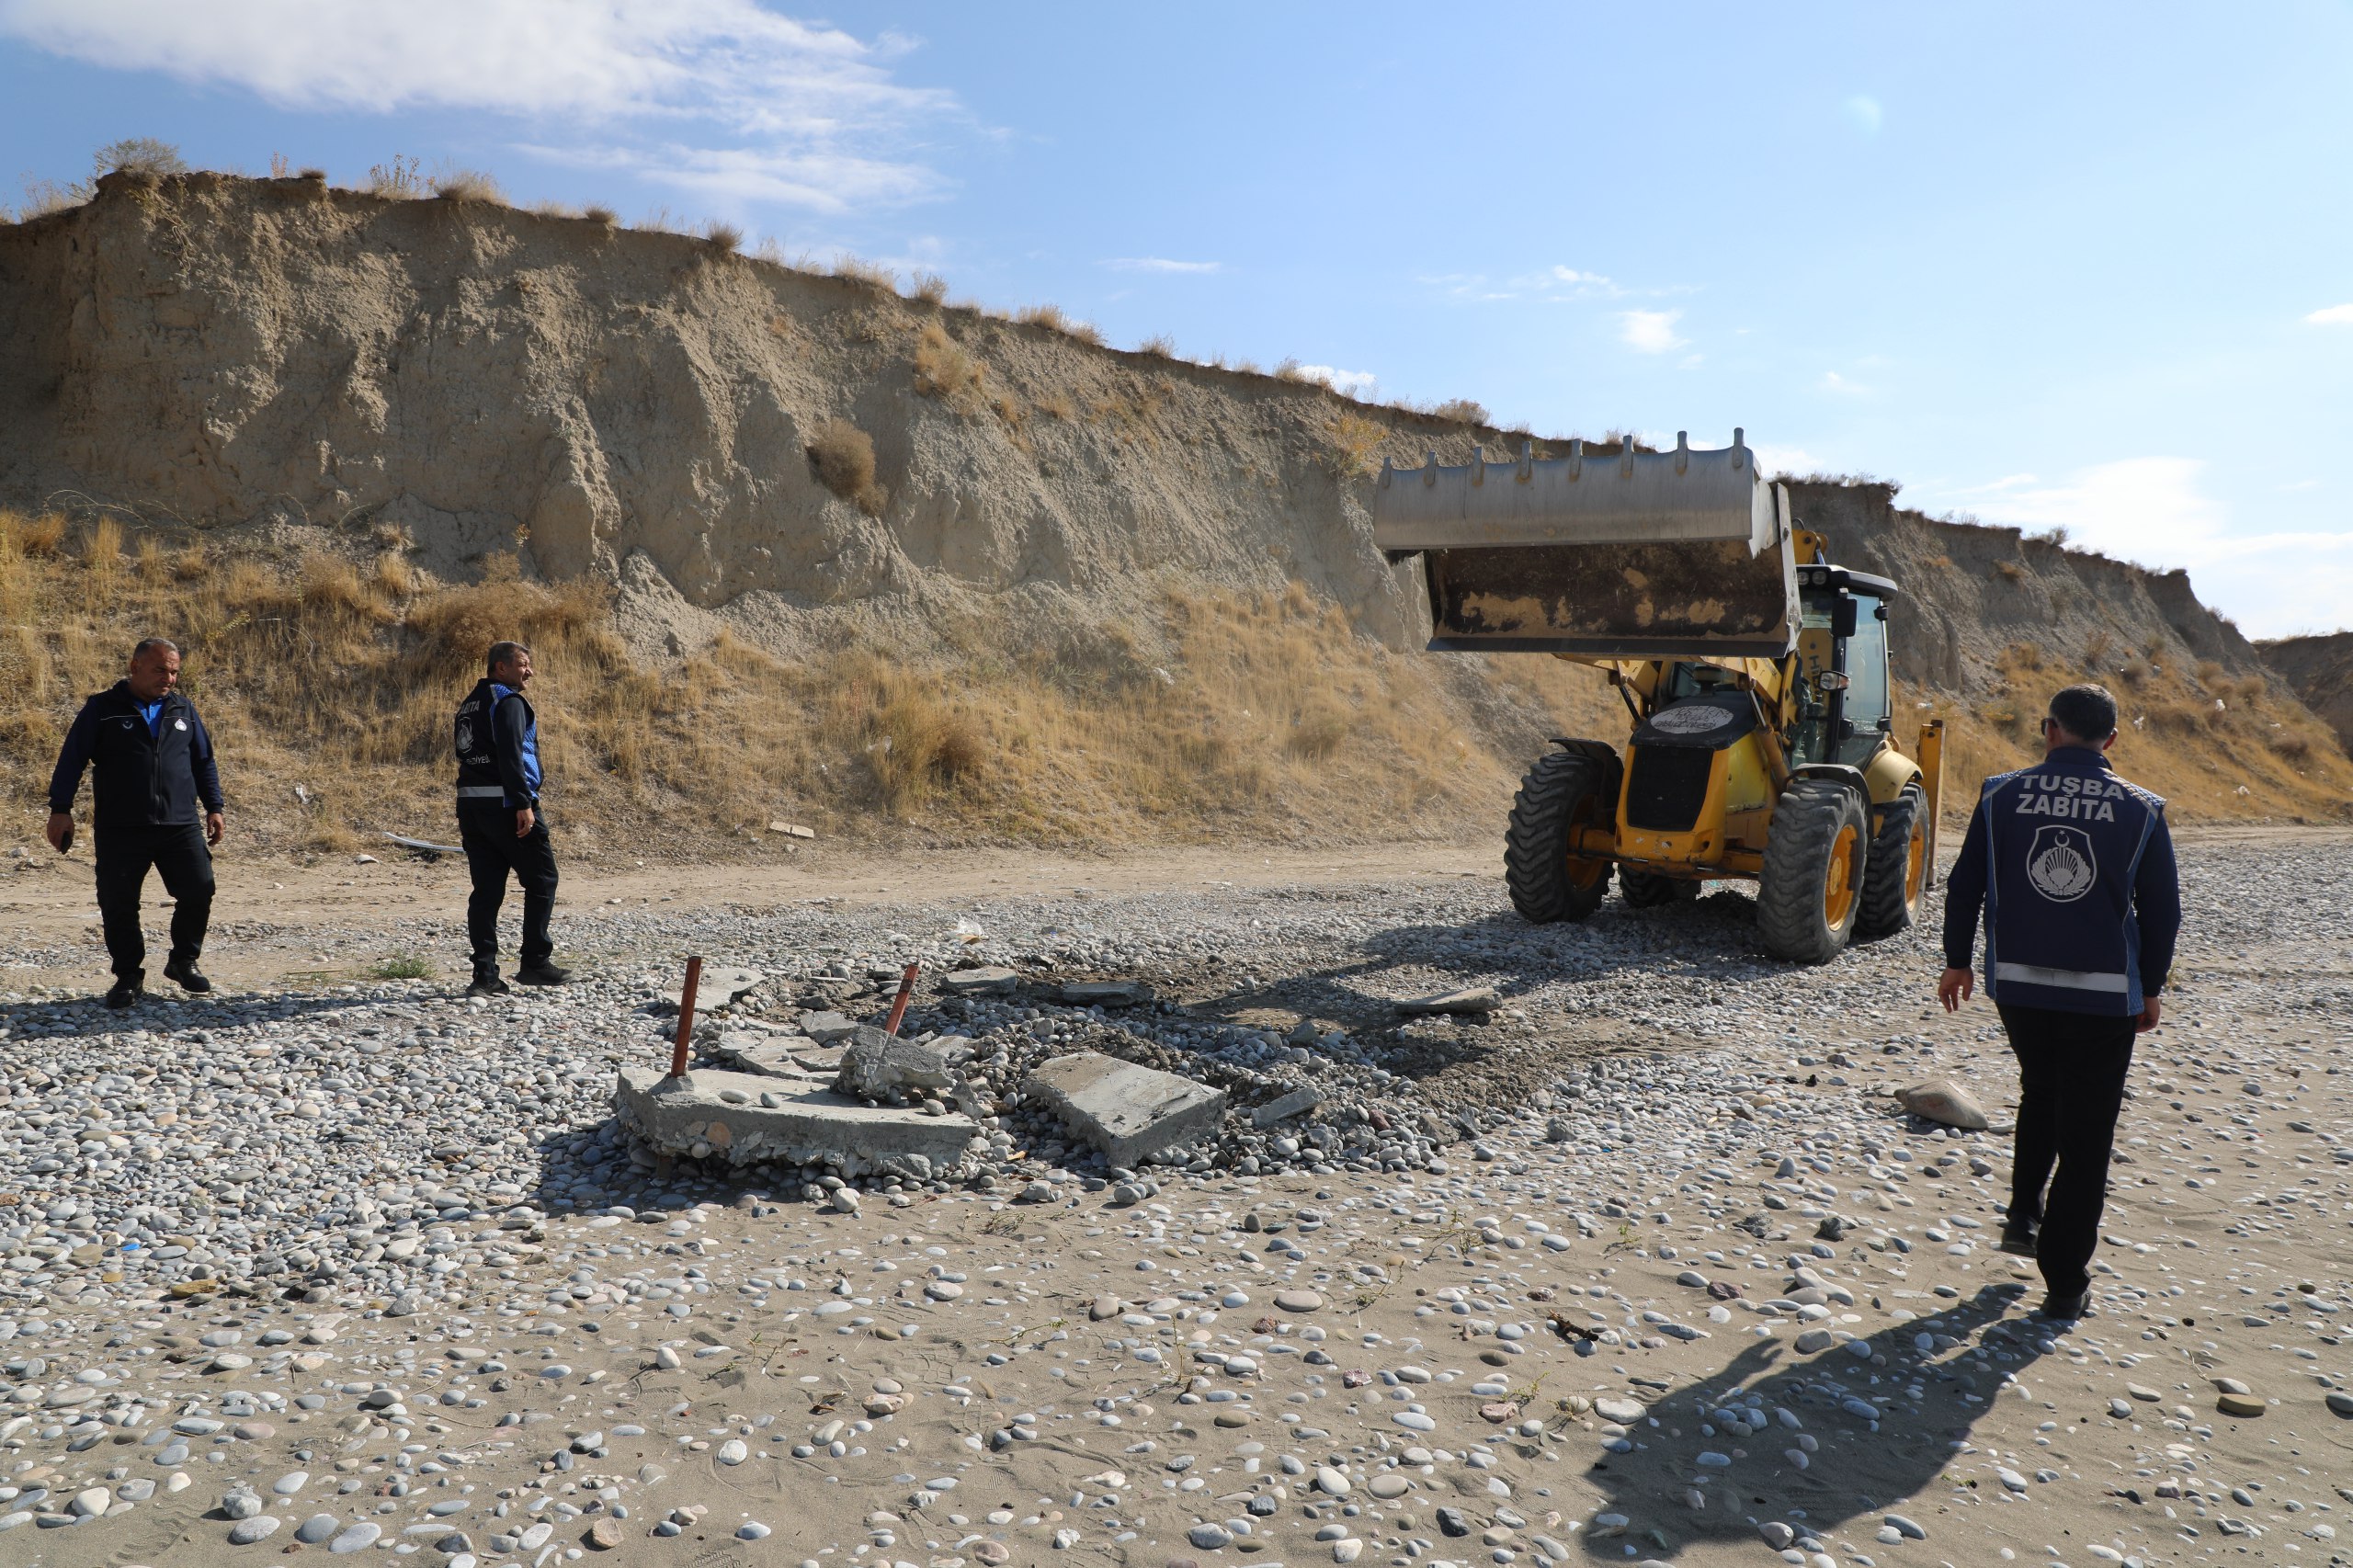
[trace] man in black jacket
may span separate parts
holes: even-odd
[[[225,830],[222,799],[211,742],[191,702],[176,690],[182,660],[176,644],[152,637],[135,646],[125,680],[87,700],[70,729],[51,779],[47,838],[61,854],[71,847],[72,809],[85,767],[93,767],[93,833],[97,901],[116,983],[105,999],[109,1009],[130,1008],[143,994],[145,945],[140,921],[141,891],[151,866],[176,902],[170,925],[171,950],[163,973],[190,993],[209,993],[212,984],[198,969],[215,886],[210,847],[220,844]]]
[[[459,706],[453,726],[458,763],[457,813],[472,881],[467,917],[473,971],[468,996],[493,996],[511,990],[497,971],[497,922],[510,869],[524,889],[524,905],[517,979],[528,984],[561,984],[570,974],[553,964],[550,924],[559,878],[545,820],[540,810],[540,769],[534,710],[523,694],[533,675],[529,650],[517,642],[494,643],[487,655],[487,675]]]

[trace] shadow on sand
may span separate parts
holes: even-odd
[[[1791,1528],[1799,1550],[1839,1553],[1875,1551],[1886,1517],[1947,1470],[1974,1421],[1988,1411],[2003,1382],[2055,1347],[2059,1325],[2009,1314],[2025,1287],[2008,1283],[1985,1286],[1969,1300],[1805,1358],[1779,1340],[1755,1340],[1719,1372],[1661,1394],[1620,1440],[1627,1451],[1603,1451],[1586,1474],[1608,1498],[1582,1533],[1583,1551],[1595,1562],[1671,1556],[1701,1543],[1759,1544],[1759,1526],[1777,1519]],[[1586,1360],[1598,1369],[1611,1351],[1597,1346]],[[1841,1540],[1850,1528],[1863,1539]]]

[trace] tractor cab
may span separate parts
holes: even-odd
[[[1788,734],[1791,766],[1828,763],[1864,768],[1882,747],[1892,744],[1893,711],[1889,668],[1888,608],[1899,591],[1891,580],[1832,565],[1809,563],[1797,568],[1801,613],[1796,647],[1800,678],[1794,683],[1795,714]]]

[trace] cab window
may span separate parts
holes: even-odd
[[[1868,759],[1880,744],[1882,722],[1893,717],[1888,665],[1889,658],[1887,606],[1877,597],[1857,594],[1857,631],[1847,642],[1846,665],[1848,681],[1843,712],[1848,727],[1838,747],[1838,760],[1857,765]]]

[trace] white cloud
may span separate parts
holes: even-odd
[[[1955,494],[1959,504],[1987,522],[2037,530],[2064,528],[2072,544],[2161,570],[2190,565],[2212,557],[2222,545],[2225,521],[2218,506],[2200,489],[2202,460],[2163,456],[2128,459],[2090,466],[2062,481],[2046,481],[2032,473],[2015,474]]]
[[[1498,280],[1480,272],[1424,275],[1416,280],[1440,289],[1454,298],[1483,301],[1532,299],[1551,303],[1593,298],[1620,298],[1635,292],[1653,294],[1678,291],[1671,290],[1631,290],[1605,275],[1557,264]]]
[[[1863,383],[1850,380],[1833,370],[1824,370],[1820,384],[1823,390],[1835,394],[1854,397],[1869,397],[1876,395],[1876,389]]]
[[[1376,384],[1377,377],[1373,372],[1351,370],[1323,365],[1300,365],[1297,370],[1305,378],[1330,385],[1334,390],[1359,396],[1369,395]]]
[[[1665,353],[1684,346],[1688,340],[1677,335],[1673,327],[1683,312],[1679,311],[1653,311],[1638,309],[1619,312],[1620,340],[1638,352],[1653,354]]]
[[[2302,318],[2305,323],[2311,324],[2336,325],[2353,325],[2353,301],[2313,311]]]
[[[1110,258],[1102,265],[1119,270],[1170,274],[1208,274],[1222,271],[1222,264],[1213,261],[1189,261],[1155,257]]]
[[[909,45],[890,34],[870,43],[835,27],[800,22],[746,0],[411,0],[392,12],[358,0],[0,0],[0,31],[39,48],[113,69],[158,71],[199,85],[242,89],[289,109],[382,113],[421,108],[485,111],[529,122],[536,152],[562,146],[566,162],[629,169],[696,190],[831,210],[913,199],[937,187],[938,176],[899,149],[919,125],[955,111],[952,94],[894,82],[888,67]]]
[[[2330,630],[2345,624],[2346,606],[2353,603],[2353,531],[2235,531],[2227,508],[2204,492],[2205,463],[2196,459],[2154,455],[2093,465],[2058,481],[2026,472],[1923,499],[1968,510],[1985,522],[2035,529],[2067,528],[2070,544],[2162,571],[2188,568],[2201,601],[2240,621],[2248,636],[2277,636],[2301,630]]]
[[[1759,472],[1768,476],[1802,476],[1831,471],[1831,465],[1804,448],[1770,443],[1753,443],[1751,449],[1755,454]]]
[[[1867,95],[1857,95],[1847,98],[1842,107],[1847,116],[1865,136],[1877,136],[1883,121],[1883,108],[1877,99]]]

